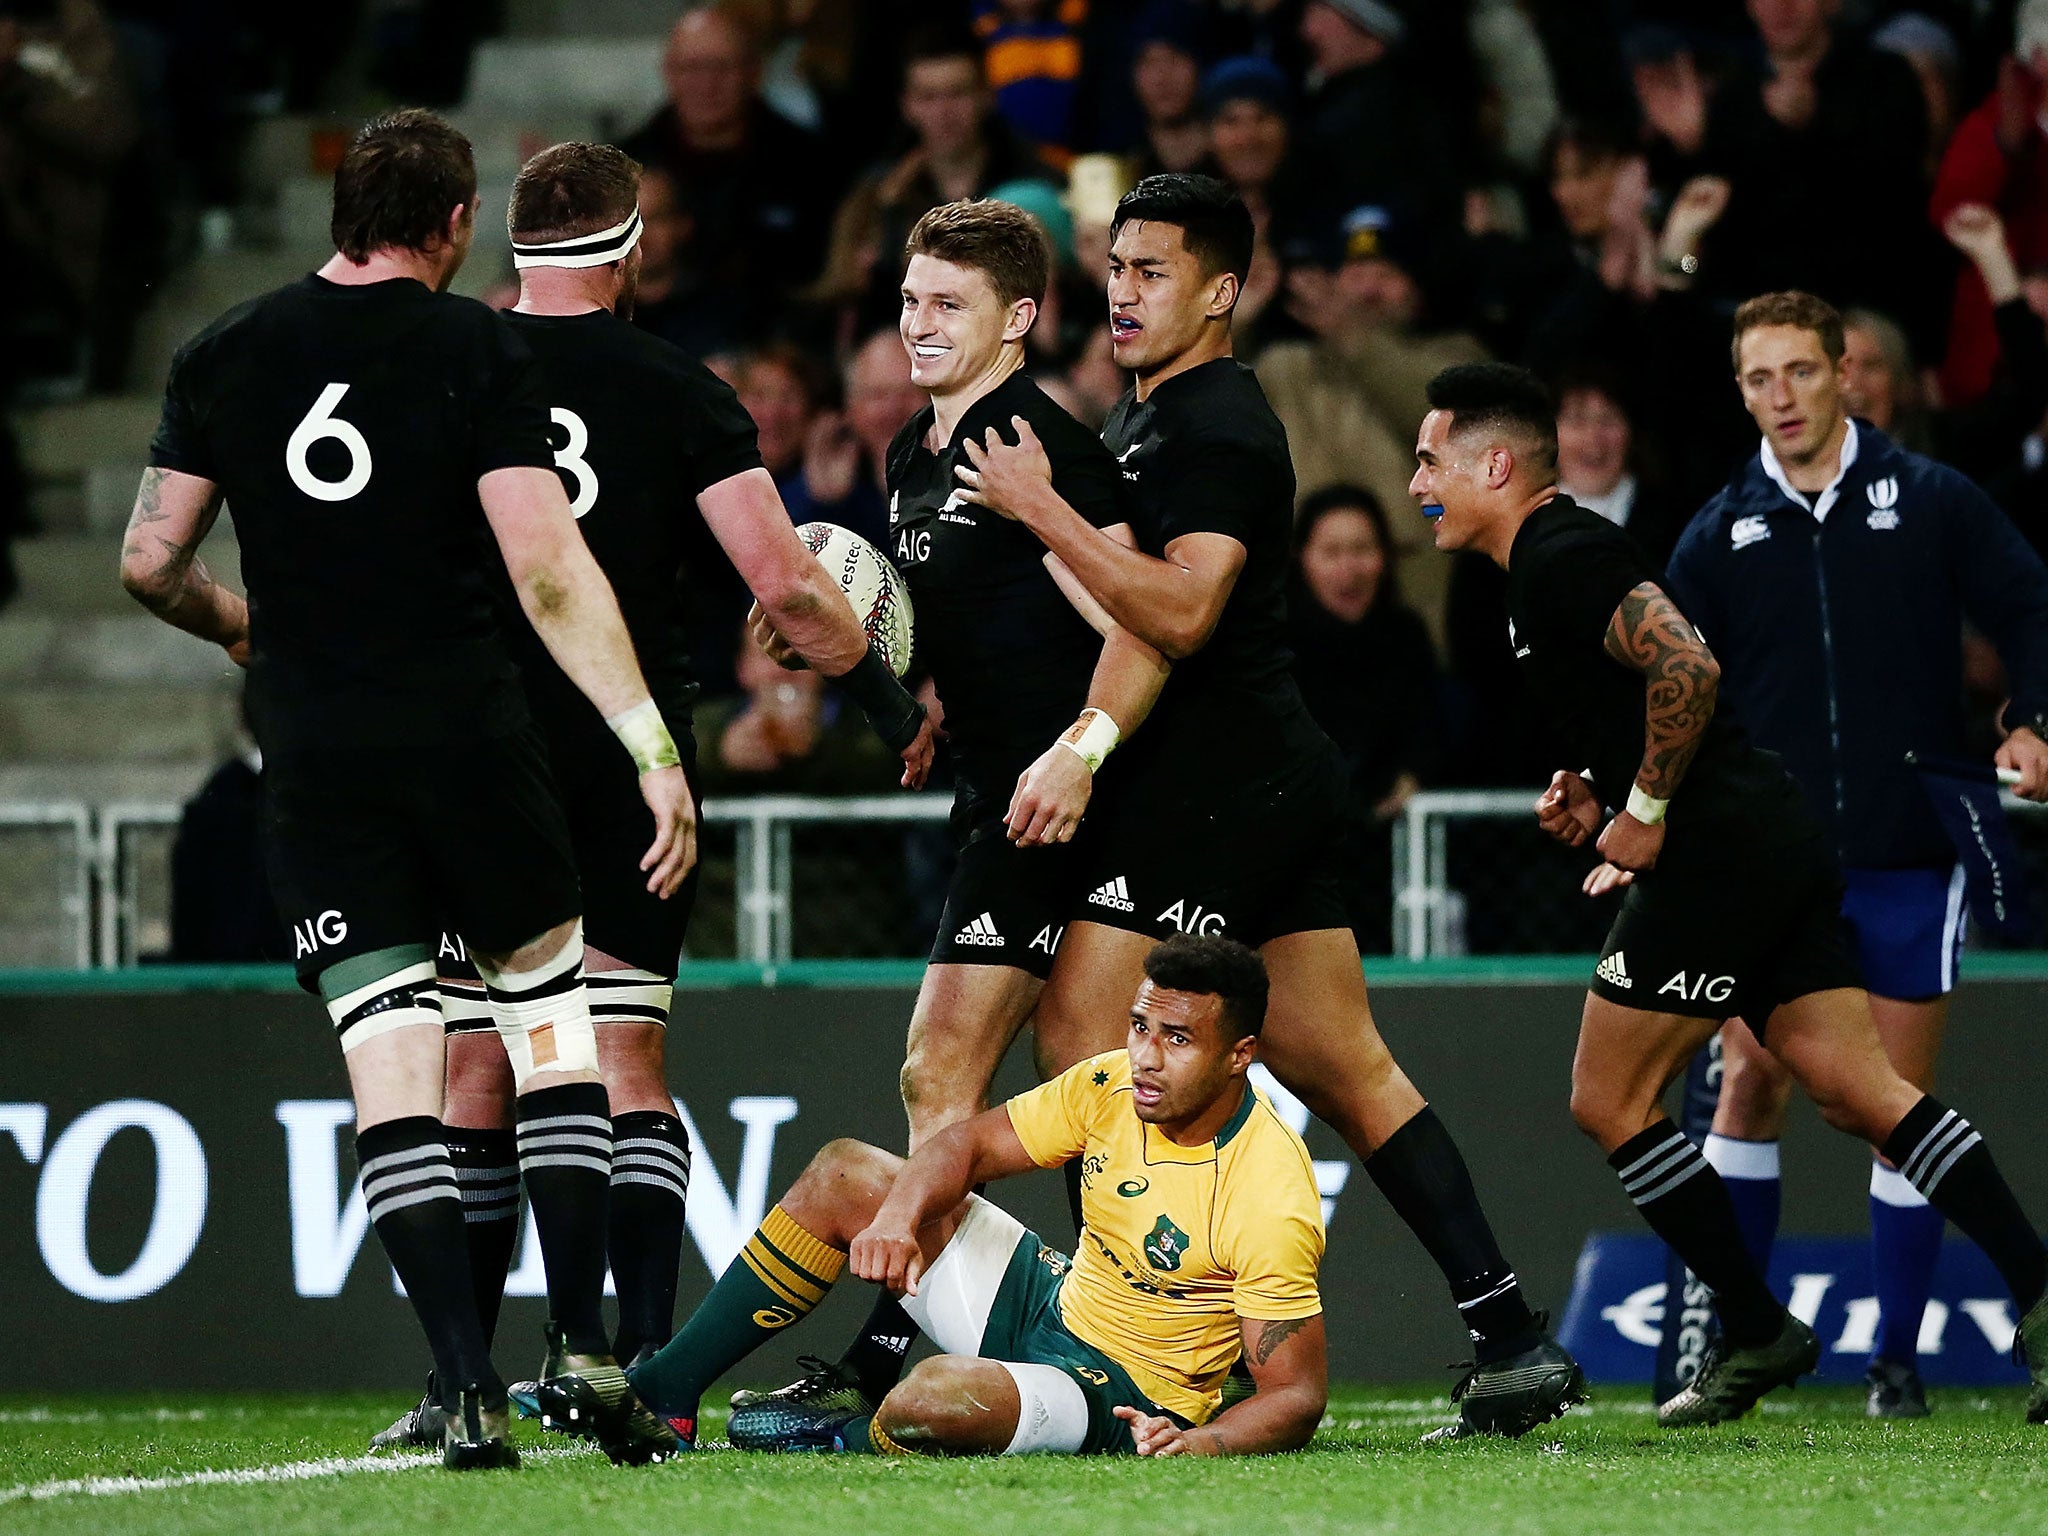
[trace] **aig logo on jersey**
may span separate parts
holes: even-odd
[[[315,952],[322,947],[340,944],[348,935],[348,925],[339,910],[329,909],[312,918],[296,923],[293,928],[295,960]]]
[[[1725,975],[1711,978],[1703,971],[1689,978],[1687,972],[1680,970],[1658,988],[1657,996],[1674,995],[1686,1002],[1724,1002],[1731,996],[1735,978]]]
[[[1206,936],[1222,934],[1227,921],[1223,914],[1209,910],[1198,904],[1191,907],[1183,900],[1178,900],[1155,918],[1155,922],[1170,923],[1182,932]]]
[[[1894,531],[1901,525],[1897,506],[1899,489],[1896,477],[1888,476],[1872,482],[1866,488],[1866,497],[1872,509],[1866,519],[1868,527],[1877,531]]]

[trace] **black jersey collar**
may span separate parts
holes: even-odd
[[[1026,368],[1020,367],[992,390],[973,401],[957,423],[952,438],[941,453],[955,450],[970,432],[979,442],[989,427],[996,427],[1005,443],[1012,441],[1015,435],[1008,426],[1012,415],[1027,415],[1028,394],[1037,392]]]

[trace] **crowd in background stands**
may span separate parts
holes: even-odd
[[[1201,169],[1229,180],[1251,207],[1260,239],[1235,331],[1290,433],[1303,504],[1295,621],[1310,702],[1355,760],[1360,804],[1383,823],[1419,784],[1534,782],[1546,764],[1518,712],[1492,567],[1437,554],[1405,491],[1426,379],[1446,364],[1492,355],[1530,363],[1559,390],[1562,485],[1661,556],[1756,442],[1730,377],[1728,316],[1753,293],[1805,287],[1850,312],[1849,359],[1858,414],[1979,479],[2040,547],[2048,529],[2048,0],[726,0],[684,12],[662,58],[668,103],[621,141],[646,167],[640,323],[705,359],[740,390],[793,517],[830,519],[877,538],[885,524],[882,452],[917,403],[894,332],[903,235],[926,207],[962,196],[1001,196],[1038,216],[1058,253],[1058,276],[1029,344],[1037,379],[1082,419],[1099,423],[1124,384],[1109,358],[1101,288],[1111,209],[1137,175]],[[51,0],[44,23],[0,21],[0,199],[7,270],[59,270],[63,301],[84,317],[110,311],[93,374],[119,368],[118,316],[153,248],[107,239],[106,207],[167,144],[193,146],[183,180],[220,199],[238,113],[255,100],[316,98],[331,55],[274,19],[303,9],[217,1]],[[705,740],[707,770],[743,782],[870,788],[859,752],[833,773],[807,762],[833,733],[829,698],[782,698],[783,678],[739,664],[737,590],[726,575],[702,572],[699,659],[710,693],[734,698]],[[329,33],[370,28],[373,83],[415,100],[459,100],[465,52],[501,9],[486,4],[359,0],[321,7]],[[192,15],[214,28],[232,70],[196,97]],[[1996,660],[1976,652],[1967,685],[1995,699]]]

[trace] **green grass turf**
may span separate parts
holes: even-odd
[[[1903,1425],[1862,1420],[1859,1395],[1811,1388],[1772,1399],[1757,1416],[1719,1430],[1660,1433],[1644,1411],[1642,1389],[1608,1389],[1597,1404],[1521,1442],[1420,1447],[1418,1434],[1443,1418],[1442,1400],[1390,1390],[1339,1389],[1314,1447],[1297,1457],[1144,1463],[1129,1459],[928,1462],[841,1456],[772,1457],[709,1449],[670,1465],[629,1471],[523,1426],[527,1465],[519,1474],[450,1475],[431,1465],[244,1486],[210,1485],[27,1497],[20,1490],[67,1479],[166,1477],[360,1455],[366,1434],[402,1407],[394,1398],[0,1398],[0,1532],[348,1532],[692,1536],[765,1531],[845,1532],[855,1536],[1088,1532],[1108,1536],[1307,1532],[1703,1533],[2048,1533],[2048,1430],[2020,1423],[2018,1393],[1939,1392],[1934,1419]]]

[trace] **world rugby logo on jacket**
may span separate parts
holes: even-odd
[[[1896,477],[1888,476],[1871,482],[1866,488],[1866,497],[1872,509],[1867,516],[1867,524],[1872,530],[1885,531],[1895,530],[1901,525],[1897,507],[1899,489]]]

